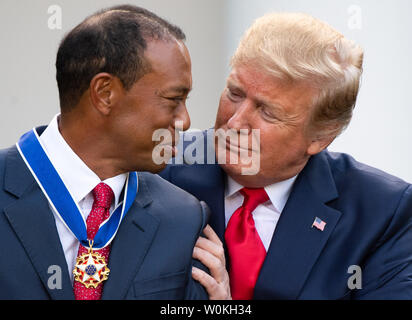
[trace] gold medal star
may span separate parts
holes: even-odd
[[[86,286],[87,289],[91,287],[96,288],[99,284],[108,279],[108,276],[110,271],[106,263],[104,258],[97,252],[93,252],[92,248],[90,245],[89,252],[84,254],[77,258],[77,261],[73,273],[75,277],[75,281],[79,282]]]
[[[82,282],[88,281],[91,277],[95,280],[100,282],[101,278],[100,280],[99,271],[100,271],[107,265],[103,264],[97,263],[96,262],[93,258],[91,253],[90,255],[89,253],[87,263],[83,264],[77,266],[80,270],[84,272]]]

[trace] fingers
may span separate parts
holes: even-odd
[[[206,237],[207,238],[201,237],[199,237],[196,243],[196,247],[200,248],[209,252],[221,260],[221,262],[224,266],[224,268],[226,263],[225,260],[225,254],[224,250],[223,245],[219,238],[212,228],[208,225],[204,228],[203,232]]]
[[[192,267],[192,277],[203,285],[207,291],[209,295],[209,297],[213,294],[216,289],[217,283],[214,279],[214,278],[202,270],[196,267]]]
[[[223,246],[223,245],[220,239],[214,231],[210,226],[211,225],[207,225],[204,229],[203,232],[206,237],[213,242],[219,245]]]
[[[225,254],[222,242],[217,235],[208,224],[203,231],[204,237],[199,237],[193,251],[193,258],[198,260],[209,269],[211,275],[193,266],[192,273],[193,278],[201,283],[205,288],[208,293],[211,300],[216,300],[231,299],[229,277],[226,269]]]
[[[210,270],[211,276],[217,280],[215,281],[221,282],[225,280],[225,276],[224,278],[226,272],[225,265],[218,257],[208,251],[197,246],[196,245],[193,251],[193,258],[197,259]]]
[[[192,271],[192,275],[193,279],[197,280],[202,286],[204,286],[209,296],[209,300],[231,300],[230,290],[227,285],[225,286],[218,283],[215,279],[205,272],[193,266]]]
[[[196,247],[203,250],[208,252],[213,255],[220,260],[223,265],[225,266],[225,253],[222,245],[217,244],[205,238],[201,237],[199,237],[196,243],[195,247]]]

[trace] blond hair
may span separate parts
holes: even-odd
[[[327,24],[308,15],[297,13],[272,13],[257,19],[244,35],[231,61],[232,67],[241,64],[254,64],[270,75],[288,82],[305,82],[318,89],[312,105],[313,110],[308,128],[319,136],[337,136],[349,124],[356,101],[362,72],[363,50]]]

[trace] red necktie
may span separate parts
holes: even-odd
[[[99,228],[100,224],[110,216],[110,208],[114,195],[112,190],[108,185],[101,183],[92,190],[93,194],[94,200],[91,212],[89,214],[86,222],[87,226],[87,235],[89,240],[93,240]],[[76,300],[100,300],[102,294],[103,284],[99,284],[96,288],[87,288],[81,283],[77,281],[74,281],[74,292]],[[94,250],[105,258],[106,264],[108,261],[110,251],[110,247],[109,245],[104,248],[99,250]],[[80,244],[78,252],[78,257],[83,254],[88,252],[88,249]]]
[[[225,239],[228,250],[230,262],[230,283],[232,296],[234,300],[248,300],[252,299],[255,285],[261,268],[266,255],[266,251],[256,229],[252,214],[258,205],[269,200],[269,197],[263,188],[257,189],[252,189],[244,188],[240,191],[244,196],[244,201],[242,206],[234,212],[228,223],[225,234]]]

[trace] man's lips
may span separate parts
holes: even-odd
[[[240,133],[235,133],[230,130],[225,130],[219,129],[216,133],[216,137],[218,144],[222,149],[223,145],[228,151],[235,152],[260,152],[260,150],[255,150],[256,143],[250,143],[254,138],[253,136]]]
[[[226,145],[225,145],[227,150],[229,151],[236,152],[257,152],[254,149],[249,147],[250,144],[248,144],[247,148],[243,148],[242,145],[243,144],[232,144],[229,137],[228,139],[227,137],[226,141]]]

